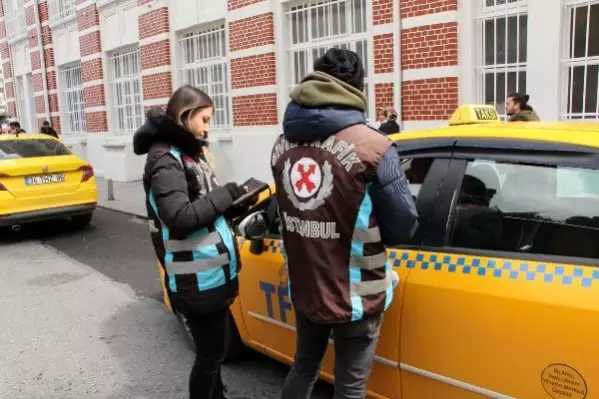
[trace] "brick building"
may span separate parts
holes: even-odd
[[[529,93],[542,119],[599,118],[598,90],[599,68],[599,0],[3,0],[0,15],[0,53],[3,63],[9,114],[18,117],[29,132],[46,119],[51,120],[66,142],[94,165],[98,174],[120,180],[133,180],[141,177],[143,159],[132,154],[131,135],[144,120],[145,108],[165,105],[172,90],[185,82],[206,90],[215,100],[212,140],[221,178],[241,180],[250,176],[271,180],[267,157],[280,126],[290,89],[310,70],[314,59],[331,46],[342,46],[358,52],[365,62],[370,118],[378,106],[396,105],[403,130],[443,125],[459,103],[490,103],[502,110],[506,92],[520,91]]]

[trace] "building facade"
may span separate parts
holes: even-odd
[[[73,150],[89,160],[99,175],[123,181],[140,179],[144,159],[132,154],[132,133],[143,123],[144,111],[153,106],[164,106],[173,90],[186,82],[202,89],[214,98],[215,108],[211,137],[221,179],[243,180],[251,176],[271,181],[268,159],[272,143],[281,130],[281,122],[290,91],[310,71],[314,60],[331,46],[350,48],[362,56],[366,70],[366,94],[369,100],[368,117],[374,119],[378,107],[392,105],[397,109],[403,131],[444,125],[459,103],[493,103],[501,113],[507,92],[526,92],[543,120],[576,119],[599,119],[598,85],[599,75],[599,0],[157,0],[3,0],[0,15],[0,53],[3,63],[9,115],[18,118],[28,131],[36,130],[43,120],[50,120]]]

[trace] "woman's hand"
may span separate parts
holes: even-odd
[[[233,202],[242,196],[247,192],[247,189],[238,185],[237,183],[231,182],[226,184],[225,184],[224,188],[225,187],[231,196]]]

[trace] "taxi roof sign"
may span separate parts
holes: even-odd
[[[452,115],[449,121],[449,125],[453,126],[471,124],[480,124],[495,123],[502,122],[495,108],[491,105],[467,104],[457,108]]]

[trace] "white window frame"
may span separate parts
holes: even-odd
[[[61,126],[62,134],[66,136],[73,137],[83,136],[86,132],[86,120],[83,88],[81,64],[78,60],[78,62],[67,64],[59,67],[60,100],[61,120]]]
[[[48,10],[50,26],[54,27],[72,20],[76,18],[76,9],[75,0],[48,0]]]
[[[370,114],[374,107],[375,98],[373,94],[374,72],[372,65],[373,45],[371,27],[371,2],[367,0],[307,0],[290,3],[284,10],[284,27],[286,24],[286,33],[285,44],[287,68],[284,69],[289,72],[285,77],[288,95],[307,73],[312,72],[315,59],[314,52],[319,56],[332,47],[342,47],[356,52],[361,56],[365,73],[364,92],[368,101],[366,115]],[[313,12],[318,17],[325,16],[328,20],[324,28],[327,32],[320,32],[319,25],[313,26]],[[359,4],[359,27],[354,16],[355,4]],[[337,9],[337,20],[333,21],[333,8]],[[342,18],[340,10],[343,5],[345,14]],[[298,22],[302,13],[305,21]],[[303,33],[298,25],[303,22]],[[293,43],[294,33],[297,38],[297,43]],[[342,32],[342,24],[345,28],[345,32]],[[313,37],[314,30],[318,37]],[[357,49],[360,44],[363,49]],[[296,63],[296,53],[299,58]],[[303,52],[305,56],[299,56]]]
[[[526,80],[528,58],[524,61],[520,59],[520,37],[522,33],[520,27],[520,18],[524,17],[528,18],[528,11],[527,0],[478,0],[476,22],[478,42],[477,47],[477,57],[475,71],[478,102],[486,104],[486,76],[492,73],[494,82],[493,95],[493,103],[488,105],[494,105],[503,119],[507,118],[505,111],[505,99],[509,95],[508,91],[522,92],[524,91],[520,84],[520,74],[524,73]],[[494,63],[485,65],[486,50],[485,46],[486,40],[485,22],[490,20],[494,21]],[[516,30],[517,56],[516,62],[509,62],[508,56],[509,44],[509,23],[507,19],[517,17]],[[505,19],[505,63],[497,58],[497,22],[501,19]],[[511,91],[508,85],[509,74],[516,73],[516,89]],[[499,74],[504,74],[504,87],[500,88],[497,83]],[[503,101],[497,101],[502,98],[497,94],[499,90],[504,90]],[[527,54],[528,36],[527,41],[524,45]]]
[[[179,71],[179,81],[183,84],[189,84],[200,89],[209,95],[214,103],[214,111],[210,126],[212,132],[217,133],[228,132],[232,125],[232,118],[231,89],[226,29],[224,22],[198,26],[177,34],[177,47]]]
[[[140,50],[138,45],[120,48],[107,54],[107,68],[108,84],[110,96],[110,105],[109,120],[112,134],[121,136],[126,135],[131,135],[142,125],[144,116],[143,107],[143,90],[141,74],[141,69]]]
[[[562,98],[560,119],[568,120],[577,119],[595,120],[599,119],[599,75],[598,78],[598,87],[596,95],[596,106],[594,111],[586,112],[587,102],[587,89],[588,68],[594,66],[599,66],[599,55],[595,56],[590,56],[588,52],[589,46],[590,35],[589,35],[591,7],[593,4],[599,6],[599,0],[570,0],[565,3],[564,11],[563,49],[564,49],[562,61],[562,88],[561,93],[565,93],[560,97]],[[587,8],[585,55],[582,57],[575,57],[573,47],[575,39],[575,32],[571,37],[570,33],[573,28],[572,24],[575,23],[575,17],[577,9]],[[577,67],[584,67],[584,76],[582,92],[582,112],[572,112],[574,91],[573,90],[574,74],[570,72]]]

